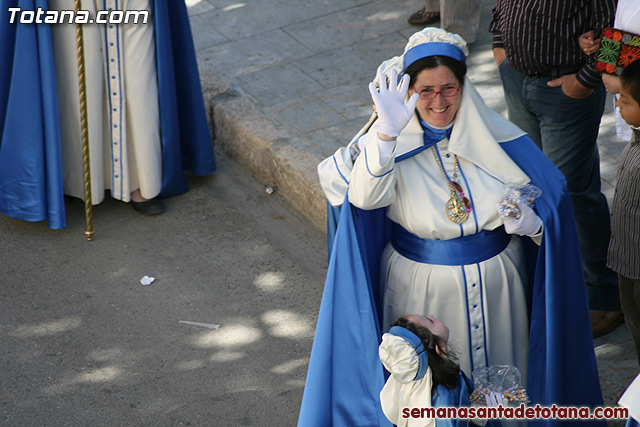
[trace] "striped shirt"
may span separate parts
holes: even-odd
[[[558,70],[560,75],[577,73],[577,78],[580,83],[589,88],[595,88],[601,81],[601,75],[595,68],[595,54],[588,56],[583,53],[578,44],[578,37],[587,31],[595,30],[597,36],[604,28],[612,26],[617,0],[497,0],[497,5],[492,11],[492,18],[489,29],[494,35],[492,48],[504,48],[511,67],[524,74],[531,76],[552,75],[554,70]]]
[[[620,162],[617,177],[617,182],[612,207],[612,219],[611,223],[612,231],[608,254],[608,266],[614,271],[623,276],[632,280],[640,280],[640,140],[640,130],[634,127],[631,142],[624,148]]]

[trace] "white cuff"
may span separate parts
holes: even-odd
[[[395,149],[397,140],[395,139],[391,141],[387,141],[383,140],[378,137],[376,137],[378,147],[379,155],[379,163],[381,167],[383,167],[388,164],[389,161],[393,156]]]

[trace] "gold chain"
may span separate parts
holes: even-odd
[[[435,160],[447,182],[451,195],[445,204],[445,214],[450,221],[458,225],[463,223],[468,219],[469,213],[461,203],[453,186],[451,181],[455,182],[459,166],[457,155],[454,154],[455,163],[454,166],[453,179],[449,180],[442,163],[437,154],[434,145],[431,149]]]
[[[431,149],[435,160],[447,182],[451,192],[455,195],[455,190],[450,182],[452,181],[456,181],[459,165],[457,155],[454,154],[455,163],[454,166],[454,171],[452,177],[453,179],[450,181],[449,180],[442,163],[437,154],[433,145]]]

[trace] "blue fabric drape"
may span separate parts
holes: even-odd
[[[163,156],[163,184],[160,197],[167,197],[186,192],[189,187],[182,170],[190,170],[196,175],[206,175],[214,172],[216,168],[212,144],[204,104],[191,30],[186,7],[184,1],[171,1],[155,0],[154,4],[159,95],[160,99],[160,113]]]
[[[334,207],[327,201],[327,244],[328,255],[327,259],[329,259],[331,255],[333,244],[335,237],[335,233],[337,226],[339,220],[341,207],[340,206]]]
[[[378,314],[381,302],[380,287],[371,285],[378,282],[379,273],[373,266],[379,263],[379,255],[383,248],[382,242],[390,238],[390,228],[383,229],[386,239],[379,240],[374,236],[369,236],[362,231],[384,220],[385,210],[369,211],[356,211],[347,204],[341,209],[340,224],[346,223],[354,216],[358,218],[354,228],[339,226],[336,241],[340,245],[333,248],[316,331],[301,411],[298,423],[299,427],[316,426],[338,426],[351,427],[392,426],[382,412],[379,399],[379,393],[385,383],[384,370],[379,358],[377,349],[381,338]],[[360,286],[333,286],[334,283],[352,283]],[[370,248],[368,253],[361,248]]]
[[[4,7],[0,12],[0,33],[2,42],[0,48],[0,145],[0,211],[7,215],[29,221],[40,221],[48,218],[48,226],[53,229],[65,228],[64,197],[62,183],[59,124],[53,55],[49,24],[24,24],[10,23],[8,7],[17,7],[33,11],[36,7],[49,8],[46,0],[22,0],[2,3]]]

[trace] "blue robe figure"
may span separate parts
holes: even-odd
[[[382,300],[384,290],[380,287],[379,264],[382,251],[390,238],[390,222],[386,217],[384,208],[370,211],[358,210],[346,201],[341,209],[326,280],[298,423],[300,427],[323,426],[391,426],[381,410],[379,394],[385,383],[384,370],[378,358],[377,349],[381,336]],[[543,239],[539,248],[528,238],[524,238],[530,287],[529,304],[530,320],[527,391],[533,404],[597,407],[603,404],[593,348],[584,280],[576,231],[573,222],[573,213],[564,177],[526,135],[499,145],[543,193],[534,206],[544,225]],[[560,420],[529,420],[530,425],[559,425]]]
[[[59,118],[50,24],[26,24],[10,23],[8,7],[17,7],[23,10],[49,9],[47,0],[14,0],[3,3],[4,8],[0,13],[0,34],[3,42],[0,47],[0,63],[4,64],[0,72],[0,212],[12,217],[28,221],[48,221],[49,229],[65,228],[65,214],[61,156]],[[214,172],[216,168],[212,144],[208,126],[187,10],[183,1],[156,1],[154,3],[154,19],[161,131],[162,163],[162,187],[159,197],[167,197],[187,192],[188,184],[183,171],[188,170],[197,175],[206,175]]]

